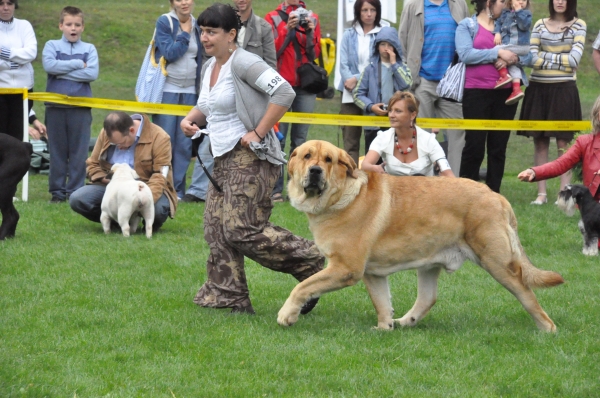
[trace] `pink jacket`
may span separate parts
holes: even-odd
[[[578,162],[582,161],[583,180],[583,184],[587,186],[596,200],[600,200],[600,175],[596,176],[594,173],[600,170],[600,136],[596,133],[594,134],[588,134],[579,136],[569,150],[557,159],[540,166],[533,167],[536,176],[535,181],[543,180],[559,176],[564,173],[573,168]]]

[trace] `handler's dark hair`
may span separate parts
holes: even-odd
[[[577,0],[568,0],[566,3],[566,9],[564,15],[565,22],[570,21],[578,16],[577,11]],[[553,0],[549,0],[549,13],[551,19],[555,19],[557,13],[554,9]]]
[[[364,3],[368,3],[372,5],[376,10],[376,17],[374,21],[374,26],[380,26],[381,16],[381,4],[380,0],[357,0],[354,5],[354,16],[353,25],[359,23],[362,28],[361,14],[361,10],[364,4]]]
[[[482,11],[486,9],[486,7],[488,0],[475,0],[471,0],[471,4],[475,5],[475,13],[478,14]],[[490,1],[490,5],[494,5],[497,1],[498,0],[489,0]]]
[[[108,138],[111,138],[114,131],[118,131],[124,135],[128,134],[129,128],[133,126],[134,122],[130,115],[122,111],[113,111],[107,115],[105,119],[103,124],[104,130]]]
[[[235,28],[236,34],[234,38],[234,42],[237,42],[237,36],[241,28],[241,20],[234,8],[229,5],[218,3],[214,3],[214,4],[205,9],[197,18],[197,25],[200,26],[215,28],[222,28],[226,33]]]

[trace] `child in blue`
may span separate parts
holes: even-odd
[[[353,93],[354,103],[368,115],[387,116],[387,105],[394,92],[408,90],[412,84],[412,76],[408,67],[402,60],[402,52],[397,30],[392,27],[382,27],[373,43],[373,50],[370,63],[361,74]],[[369,149],[370,145],[377,135],[379,127],[365,127],[365,154]]]
[[[495,45],[502,45],[501,47],[511,51],[520,56],[528,56],[530,49],[530,34],[532,19],[532,14],[530,8],[529,0],[508,0],[506,6],[501,15],[495,22],[495,37],[494,41]],[[520,65],[512,65],[498,69],[500,76],[496,84],[496,89],[501,88],[512,82],[513,91],[505,102],[508,105],[514,104],[523,98],[524,94],[520,87],[522,79],[526,83],[525,73]]]
[[[84,185],[92,121],[91,108],[64,105],[47,102],[45,118],[50,155],[49,190],[52,196],[51,203],[65,202],[70,194]],[[84,30],[84,21],[83,12],[78,8],[69,6],[62,9],[60,18],[59,27],[63,34],[61,39],[48,41],[43,50],[43,67],[48,74],[46,91],[76,97],[92,97],[90,82],[97,79],[99,70],[98,55],[94,45],[81,41],[81,35]]]

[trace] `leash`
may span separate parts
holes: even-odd
[[[209,172],[203,162],[200,156],[199,148],[204,139],[206,135],[205,133],[201,133],[201,130],[199,130],[193,138],[192,136],[192,145],[196,152],[196,156],[199,163],[210,181],[216,190],[220,193],[222,193],[222,190],[216,181]],[[192,125],[198,125],[194,122],[192,122]]]

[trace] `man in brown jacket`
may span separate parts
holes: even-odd
[[[106,187],[109,182],[107,177],[113,164],[118,163],[128,163],[136,172],[142,181],[148,185],[152,192],[155,205],[155,217],[153,225],[153,231],[158,230],[168,217],[174,218],[177,204],[177,196],[173,186],[173,180],[171,166],[171,145],[169,135],[160,127],[152,123],[146,115],[137,114],[130,116],[123,112],[118,111],[109,113],[104,121],[104,128],[99,135],[91,155],[87,160],[87,175],[91,183],[73,192],[69,199],[70,206],[74,211],[95,222],[100,222],[101,204]]]

